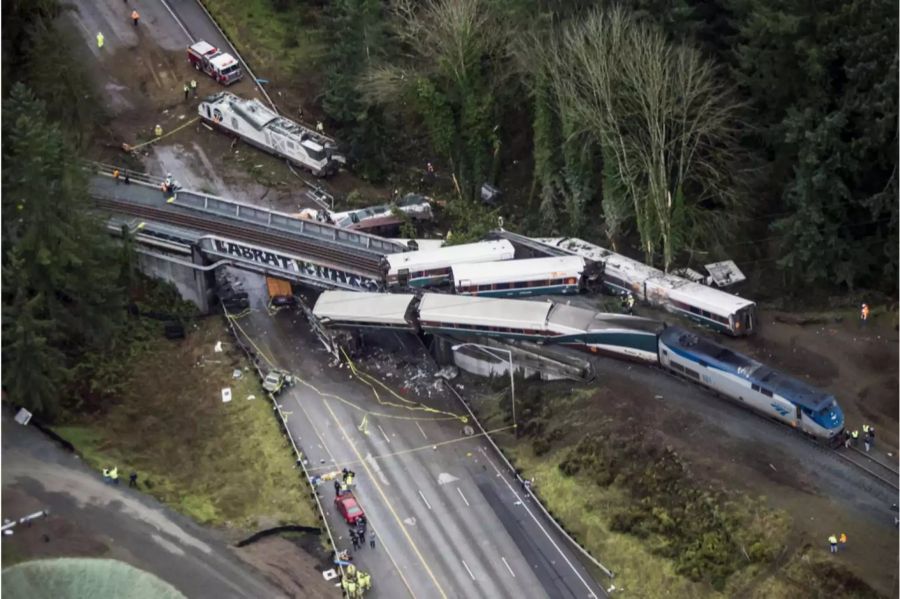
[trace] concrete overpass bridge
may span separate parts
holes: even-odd
[[[107,225],[112,233],[121,235],[124,226],[137,243],[142,265],[145,271],[175,283],[184,296],[194,301],[205,311],[208,307],[212,271],[218,266],[227,265],[304,284],[328,288],[375,291],[380,290],[383,284],[382,259],[385,255],[407,251],[407,247],[394,241],[317,222],[299,219],[287,214],[192,190],[180,189],[172,202],[167,202],[160,188],[163,179],[146,174],[129,172],[130,185],[113,178],[114,165],[90,163],[89,192],[98,211],[108,215]]]

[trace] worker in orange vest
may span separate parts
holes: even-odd
[[[869,306],[864,302],[861,307],[860,316],[860,320],[862,326],[867,322],[870,312]]]
[[[131,17],[133,21],[133,24],[136,28],[138,25],[140,16],[137,10],[133,10],[131,14]]]

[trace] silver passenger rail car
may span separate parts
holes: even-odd
[[[672,274],[667,273],[596,245],[576,238],[537,238],[536,241],[603,264],[603,285],[614,294],[632,293],[638,300],[660,307],[717,331],[734,336],[744,336],[752,334],[758,325],[755,302]]]

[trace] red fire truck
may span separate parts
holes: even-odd
[[[221,51],[205,41],[200,41],[189,47],[187,53],[190,63],[199,71],[204,72],[220,83],[227,86],[241,79],[243,74],[240,64],[232,55]]]

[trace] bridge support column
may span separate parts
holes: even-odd
[[[197,297],[199,298],[198,307],[203,314],[208,314],[215,302],[215,269],[206,270],[199,268],[193,271]],[[194,264],[205,268],[209,263],[199,245],[191,245],[191,257]]]

